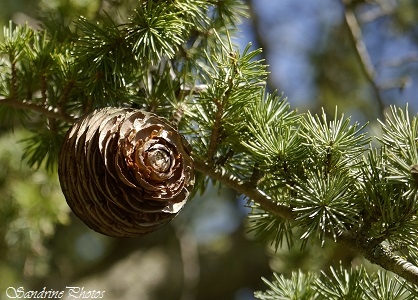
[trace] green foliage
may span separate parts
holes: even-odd
[[[303,120],[301,130],[292,123],[282,130],[293,130],[294,134],[280,135],[280,125],[270,126],[269,118],[259,118],[254,112],[249,126],[254,138],[244,144],[250,152],[254,160],[268,172],[261,184],[274,194],[277,201],[281,203],[289,203],[297,214],[296,221],[304,230],[301,238],[318,236],[323,244],[327,236],[337,240],[339,235],[361,225],[362,210],[366,209],[365,221],[371,225],[370,234],[378,239],[388,239],[395,249],[399,249],[406,245],[416,245],[417,215],[416,185],[411,165],[416,164],[415,128],[416,124],[415,117],[410,123],[408,114],[400,110],[391,109],[395,119],[388,119],[388,125],[382,125],[384,132],[381,150],[365,148],[370,139],[361,131],[365,127],[349,126],[349,119],[334,119],[328,126],[324,112],[321,121],[318,116],[307,115]],[[264,237],[269,236],[273,243],[280,245],[283,238],[290,236],[290,227],[277,226],[277,231],[263,230],[270,229],[275,217],[256,212],[250,219],[255,224],[254,230]],[[280,107],[273,110],[279,112],[284,111]],[[278,124],[287,124],[285,119]],[[292,138],[286,141],[286,135]]]
[[[3,38],[4,39],[1,44],[0,50],[2,54],[7,54],[11,63],[15,63],[17,59],[19,59],[20,55],[23,54],[27,47],[27,42],[30,38],[33,33],[29,26],[19,26],[14,29],[13,28],[11,20],[8,27],[4,27]]]
[[[187,12],[181,10],[177,11],[175,4],[168,5],[154,4],[154,1],[148,0],[146,5],[140,5],[131,18],[127,26],[128,28],[126,37],[127,42],[131,44],[133,53],[138,57],[145,58],[149,63],[154,64],[161,60],[164,57],[172,58],[176,53],[177,48],[186,41],[187,35],[187,30],[192,24],[188,22],[185,18],[181,18],[181,14],[185,14]],[[197,6],[193,6],[195,13],[197,13]],[[176,8],[173,12],[173,7]]]
[[[368,153],[367,164],[370,167],[363,170],[364,174],[363,197],[366,203],[367,217],[371,223],[372,227],[370,233],[377,238],[388,239],[391,244],[396,248],[403,244],[415,245],[417,241],[415,232],[417,231],[416,201],[410,197],[405,197],[405,193],[409,194],[409,187],[405,188],[404,184],[395,181],[391,179],[393,173],[389,172],[390,168],[385,160],[386,154],[385,147],[379,153],[376,149]]]
[[[58,162],[58,156],[64,137],[66,131],[68,127],[62,124],[54,124],[54,120],[50,120],[49,126],[48,130],[32,132],[30,137],[22,139],[20,142],[26,145],[22,157],[30,167],[34,167],[38,168],[42,166],[49,171],[55,170]],[[55,129],[51,129],[54,125]]]
[[[245,48],[242,54],[238,53],[230,43],[227,47],[219,38],[221,48],[219,53],[211,55],[207,52],[208,65],[201,69],[200,81],[207,83],[207,88],[192,100],[188,113],[192,121],[196,126],[191,126],[192,145],[196,150],[196,154],[207,158],[211,161],[216,160],[222,160],[230,151],[237,152],[240,148],[241,138],[245,131],[246,121],[245,114],[241,113],[242,109],[254,102],[262,100],[259,96],[262,92],[266,74],[265,66],[253,59],[260,53],[260,50],[250,51],[250,44]]]
[[[416,253],[418,223],[417,196],[417,184],[415,180],[415,171],[414,166],[418,160],[416,149],[417,121],[415,116],[410,120],[407,108],[403,110],[392,106],[391,115],[386,118],[386,124],[382,123],[383,137],[379,140],[382,144],[381,151],[374,150],[370,152],[367,161],[368,168],[363,170],[364,176],[364,197],[368,214],[367,219],[372,225],[371,232],[375,237],[386,241],[396,250],[406,252],[404,247],[408,246],[410,252]]]
[[[29,165],[54,170],[63,136],[70,123],[95,108],[113,106],[141,108],[167,118],[184,134],[190,143],[193,156],[211,171],[250,189],[272,202],[269,212],[253,199],[248,199],[251,207],[249,231],[258,239],[270,242],[276,251],[286,245],[290,248],[299,243],[304,249],[310,240],[323,246],[331,240],[337,242],[343,237],[355,237],[374,245],[382,245],[416,263],[418,256],[418,153],[417,149],[418,129],[417,117],[410,118],[408,111],[393,107],[385,122],[380,122],[383,134],[377,146],[372,146],[370,137],[364,132],[365,128],[336,112],[330,121],[324,109],[321,114],[299,113],[291,108],[286,99],[275,92],[267,93],[267,73],[260,49],[252,50],[250,44],[241,51],[232,43],[230,34],[235,31],[241,17],[248,14],[242,0],[205,1],[197,0],[159,1],[133,1],[132,7],[116,17],[116,12],[97,13],[94,17],[81,17],[69,26],[67,17],[44,24],[45,30],[35,30],[29,27],[9,24],[0,43],[0,120],[10,128],[19,123],[33,134],[24,137],[22,155]],[[370,275],[363,268],[346,270],[341,267],[319,275],[296,272],[289,278],[275,274],[272,282],[266,281],[269,291],[256,294],[260,299],[412,299],[413,291],[411,286],[382,272]],[[40,199],[26,196],[33,187],[22,186],[20,197],[32,202],[16,204],[14,200],[2,202],[5,221],[15,226],[20,211],[33,212],[48,226],[61,222],[62,214],[54,220],[54,206],[48,207],[50,198],[40,204],[48,213],[45,221],[33,205]],[[197,175],[195,190],[203,192],[210,182],[206,176]],[[284,220],[273,213],[276,204],[288,208],[290,217]],[[10,228],[2,229],[9,242],[19,240]],[[37,225],[34,235],[45,237],[48,231]],[[9,181],[8,175],[0,180]]]
[[[336,108],[333,121],[327,122],[327,116],[323,110],[321,118],[317,115],[313,116],[309,113],[304,120],[303,125],[302,136],[306,139],[305,143],[315,166],[316,165],[325,169],[320,171],[327,174],[346,169],[351,169],[358,163],[370,139],[362,131],[366,125],[359,127],[359,124],[350,125],[350,118],[345,119],[343,114],[339,120],[337,118],[338,114]]]
[[[255,297],[262,300],[277,299],[287,299],[334,300],[346,299],[355,300],[361,300],[365,299],[376,300],[386,300],[395,299],[400,300],[415,299],[416,293],[411,286],[404,280],[394,277],[390,274],[384,271],[379,271],[369,274],[364,267],[354,268],[347,270],[340,265],[338,269],[331,267],[329,272],[321,272],[320,274],[312,273],[293,272],[290,278],[274,273],[272,282],[263,278],[263,280],[269,288],[264,292],[259,291],[255,293]]]
[[[83,93],[98,107],[109,105],[119,105],[127,100],[127,93],[126,86],[130,84],[129,77],[134,70],[133,66],[137,64],[136,60],[129,45],[126,40],[126,35],[120,27],[113,22],[110,18],[106,18],[101,24],[95,24],[85,19],[81,18],[76,24],[82,35],[75,46],[75,53],[77,57],[77,69],[83,68],[83,77],[78,80],[85,82]]]
[[[248,124],[251,139],[242,142],[252,157],[266,174],[261,184],[274,195],[278,202],[291,205],[297,214],[296,221],[305,230],[300,238],[305,239],[316,235],[324,244],[326,236],[330,236],[335,240],[343,232],[353,227],[357,223],[359,213],[363,206],[358,193],[361,187],[361,180],[358,173],[358,168],[362,165],[361,158],[370,139],[362,132],[365,126],[360,127],[356,124],[349,125],[351,119],[337,119],[337,113],[332,121],[328,123],[324,111],[321,119],[317,116],[313,116],[309,113],[304,116],[296,115],[295,111],[289,113],[289,106],[283,101],[274,102],[274,97],[268,97],[266,103],[254,108],[249,113],[250,118]],[[289,236],[290,232],[282,230],[272,235],[275,244],[279,245],[284,236]],[[262,214],[252,218],[256,223],[261,222]],[[264,237],[269,231],[263,233]]]
[[[294,245],[294,238],[293,229],[296,225],[290,221],[276,216],[272,214],[267,213],[256,204],[251,205],[251,212],[249,215],[249,228],[248,232],[254,234],[254,238],[261,242],[269,241],[277,253],[277,250],[285,247],[292,248]]]
[[[318,291],[321,298],[326,299],[364,299],[364,295],[368,292],[363,290],[365,274],[364,268],[354,269],[345,270],[341,265],[339,269],[335,269],[331,267],[329,275],[321,271],[321,275],[316,282],[315,287]]]
[[[296,110],[290,111],[290,106],[286,101],[286,99],[282,99],[275,94],[263,96],[259,100],[246,106],[245,110],[247,121],[247,136],[241,143],[250,153],[255,161],[263,171],[273,173],[283,171],[282,176],[290,173],[294,170],[288,170],[291,168],[305,157],[304,149],[300,147],[302,140],[298,133],[299,128],[297,126],[301,120],[301,116],[296,114]]]
[[[395,181],[401,182],[406,184],[411,192],[405,196],[415,198],[418,186],[418,185],[415,167],[418,161],[418,154],[416,141],[418,137],[418,122],[417,117],[413,117],[411,121],[410,119],[407,107],[404,111],[399,108],[391,107],[391,117],[386,117],[386,124],[382,123],[382,129],[384,133],[380,140],[382,144],[386,146],[385,156],[388,161],[388,171],[392,174],[389,178]]]
[[[256,292],[255,295],[256,298],[264,300],[310,300],[315,299],[316,291],[312,287],[313,283],[315,279],[314,275],[310,273],[305,274],[300,271],[296,272],[293,272],[291,278],[287,279],[275,273],[273,274],[274,278],[272,282],[268,281],[264,277],[263,280],[270,289],[265,292]]]
[[[312,236],[319,237],[323,245],[327,235],[336,240],[339,235],[346,231],[357,222],[357,218],[360,210],[359,203],[352,188],[355,184],[354,180],[350,178],[344,174],[330,175],[325,178],[319,174],[314,174],[302,183],[296,183],[294,190],[297,194],[293,202],[296,208],[293,210],[299,214],[296,220],[298,224],[304,227],[305,231],[301,238],[305,239]]]
[[[220,26],[226,27],[229,29],[234,29],[234,27],[240,23],[242,17],[248,17],[249,15],[247,11],[248,9],[246,5],[242,1],[238,0],[210,0],[209,2],[217,8],[213,11],[213,15],[212,17],[215,21],[224,23]]]
[[[23,94],[22,88],[24,86],[16,83],[20,78],[19,67],[26,63],[29,59],[30,48],[29,46],[33,39],[34,31],[27,26],[21,27],[19,26],[14,29],[12,23],[10,22],[8,27],[4,27],[4,40],[0,45],[0,53],[3,57],[2,66],[2,79],[0,91],[2,95],[6,95],[12,98]],[[29,81],[24,79],[23,79],[23,81]]]
[[[337,111],[333,120],[328,125],[325,113],[323,111],[322,120],[317,116],[308,115],[304,120],[301,134],[304,138],[306,147],[305,152],[308,154],[304,161],[312,162],[303,175],[295,184],[294,189],[297,194],[294,201],[295,211],[299,212],[297,220],[308,227],[302,238],[306,238],[313,234],[317,234],[323,244],[328,233],[335,241],[339,235],[355,224],[361,207],[356,194],[357,182],[357,176],[355,169],[369,139],[359,131],[365,127],[358,128],[357,124],[349,127],[349,119],[344,119],[344,115],[337,121]]]
[[[386,272],[380,271],[376,273],[378,274],[368,275],[365,283],[367,292],[364,299],[372,299],[370,300],[379,299],[397,300],[404,299],[416,299],[416,289],[405,281],[397,278],[389,276]]]
[[[197,81],[188,74],[210,67],[214,67],[214,63],[205,64],[212,59],[212,53],[197,64],[190,65],[187,53],[193,53],[201,47],[200,43],[214,41],[211,45],[217,49],[224,47],[221,37],[216,33],[216,28],[223,28],[228,24],[233,27],[238,22],[234,12],[226,16],[226,11],[232,12],[230,5],[238,8],[237,15],[243,14],[241,1],[222,2],[186,1],[175,1],[161,5],[153,1],[141,1],[126,22],[115,21],[110,15],[105,14],[98,23],[81,17],[75,24],[74,33],[67,34],[67,40],[46,31],[36,31],[28,26],[14,26],[10,23],[5,29],[4,40],[0,45],[1,65],[2,72],[0,86],[0,95],[11,101],[23,101],[62,113],[67,120],[72,116],[77,117],[94,108],[106,106],[134,106],[157,112],[165,117],[172,118],[174,109],[191,110],[180,103],[184,101],[179,96],[180,85],[187,86],[189,81]],[[234,92],[248,91],[242,95],[232,95],[232,97],[242,97],[250,95],[250,91],[235,88],[249,78],[243,76],[242,72],[255,77],[259,74],[251,69],[258,68],[258,63],[252,60],[258,51],[250,52],[248,47],[242,58],[233,57],[235,50],[230,47],[229,52],[212,49],[213,53],[222,53],[215,63],[222,64],[225,72],[230,68],[234,73],[226,87],[233,81]],[[26,139],[27,151],[25,155],[31,165],[40,166],[45,157],[49,168],[57,154],[58,144],[63,134],[60,130],[42,131],[44,139]],[[9,125],[16,118],[24,120],[26,110],[0,105],[0,119]],[[62,32],[63,23],[48,23],[47,29]],[[224,23],[212,28],[211,20],[220,18]],[[38,130],[40,124],[50,124],[50,120],[45,119],[37,124],[30,125]],[[62,128],[66,126],[56,119],[53,128]],[[218,92],[224,92],[225,86],[219,88]],[[179,125],[185,125],[184,119]]]

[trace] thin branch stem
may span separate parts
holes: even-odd
[[[190,95],[199,95],[199,94],[208,90],[208,84],[197,84],[192,86],[182,85],[178,94],[178,98],[182,99],[183,98]]]
[[[373,9],[368,10],[360,14],[359,18],[362,23],[364,23],[372,22],[378,19],[389,15],[393,13],[393,9],[384,8],[382,5]]]
[[[215,114],[215,118],[211,133],[208,149],[207,154],[207,160],[210,167],[212,167],[214,163],[214,156],[217,149],[218,140],[221,127],[221,124],[223,112],[223,106],[217,102],[216,101],[217,106],[217,110]]]
[[[227,86],[221,98],[219,99],[215,98],[213,100],[216,106],[216,110],[214,122],[209,142],[207,154],[207,162],[211,168],[215,163],[214,158],[215,153],[216,153],[221,136],[223,116],[225,111],[225,108],[230,99],[234,86],[235,77],[237,73],[236,58],[235,54],[230,54],[231,71],[227,78]]]
[[[343,235],[339,237],[337,242],[349,248],[362,255],[372,263],[381,266],[381,267],[398,275],[412,283],[418,285],[418,267],[407,261],[401,257],[395,254],[389,249],[383,245],[372,240],[368,240],[364,237],[352,237],[348,235]]]
[[[198,95],[203,92],[206,92],[208,89],[208,84],[195,84],[197,85],[190,86],[182,85],[179,91],[178,96],[180,99],[190,95]],[[261,82],[254,83],[255,86],[264,87],[266,86],[266,82],[263,81]],[[238,88],[244,87],[247,83],[239,83]]]
[[[17,93],[17,72],[16,63],[14,57],[15,56],[10,56],[11,66],[11,93],[10,93],[12,97],[15,97]]]
[[[224,93],[223,97],[220,99],[213,99],[216,106],[216,109],[214,123],[212,129],[208,147],[207,156],[207,161],[210,167],[212,167],[214,163],[214,156],[217,150],[217,146],[219,143],[220,135],[222,127],[222,120],[224,113],[225,106],[229,99],[233,86],[233,81],[235,73],[234,67],[232,73],[228,79],[228,86]]]
[[[18,101],[3,97],[0,97],[0,105],[6,105],[19,109],[27,110],[31,110],[42,114],[45,116],[59,120],[61,120],[71,124],[75,122],[75,118],[74,118],[70,116],[59,112],[55,109],[52,107],[48,108],[48,107],[36,104],[31,101]]]
[[[373,91],[379,108],[379,113],[381,117],[383,117],[384,111],[384,102],[381,96],[379,86],[376,80],[376,73],[372,62],[366,47],[361,30],[361,29],[354,12],[353,9],[347,6],[343,6],[345,7],[344,16],[346,25],[349,32],[349,36],[351,41],[353,45],[357,56],[360,63],[361,68]]]
[[[378,87],[382,90],[399,89],[401,91],[410,84],[412,80],[411,79],[409,76],[405,76],[400,78],[386,81],[381,83]]]
[[[418,62],[418,53],[412,53],[408,55],[407,56],[398,58],[388,59],[381,61],[379,65],[387,67],[400,67],[407,64]]]
[[[45,107],[48,103],[47,90],[47,79],[45,74],[42,74],[40,80],[41,92],[42,98],[42,102],[44,105]]]
[[[252,200],[260,205],[264,210],[273,214],[279,217],[284,218],[288,220],[294,220],[295,216],[291,208],[285,205],[277,203],[269,196],[262,191],[257,188],[253,186],[249,183],[241,181],[232,175],[221,171],[215,170],[208,165],[208,164],[195,159],[194,165],[197,171],[204,174],[225,184],[233,189],[239,193],[245,195]]]
[[[58,101],[57,106],[59,112],[61,113],[63,110],[63,109],[67,102],[68,102],[70,93],[75,83],[75,80],[68,80],[66,84]]]

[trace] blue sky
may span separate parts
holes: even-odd
[[[287,97],[292,106],[309,109],[309,99],[315,98],[315,87],[313,83],[313,70],[307,55],[310,50],[320,46],[333,26],[341,22],[343,15],[341,2],[333,0],[319,0],[315,1],[303,0],[284,0],[278,1],[258,0],[253,2],[257,13],[261,17],[260,22],[264,38],[273,41],[270,45],[267,61],[270,66],[271,80]],[[395,104],[403,106],[408,103],[413,113],[418,112],[418,107],[416,99],[418,94],[418,61],[401,67],[391,67],[385,64],[396,59],[418,55],[417,45],[413,43],[409,37],[397,33],[392,30],[388,18],[381,18],[374,22],[365,24],[362,29],[367,48],[377,72],[379,82],[383,84],[404,76],[409,76],[408,84],[404,90],[393,89],[381,93],[387,104]],[[245,20],[241,27],[242,32],[237,41],[242,50],[248,42],[256,42],[251,21]],[[393,5],[397,2],[388,0],[387,5]],[[378,7],[369,6],[365,9],[374,9]]]

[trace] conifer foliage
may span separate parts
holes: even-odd
[[[213,0],[143,1],[137,0],[129,15],[99,14],[95,20],[80,17],[73,25],[47,21],[42,31],[10,23],[4,30],[4,37],[0,44],[0,120],[11,125],[19,122],[34,133],[24,141],[26,148],[24,157],[29,165],[55,170],[61,147],[64,155],[73,150],[73,157],[64,159],[66,168],[61,168],[64,194],[79,194],[76,198],[82,199],[82,182],[71,181],[79,163],[98,171],[95,159],[107,159],[115,153],[98,155],[103,142],[97,124],[88,124],[65,136],[69,128],[84,117],[99,108],[100,115],[96,120],[118,123],[137,114],[146,119],[152,114],[156,119],[165,118],[163,129],[147,132],[148,138],[138,133],[136,137],[142,146],[152,140],[162,142],[165,149],[151,142],[143,170],[150,181],[144,183],[137,198],[124,187],[116,193],[115,172],[129,185],[131,177],[144,181],[133,166],[127,174],[120,168],[119,161],[109,164],[107,176],[94,176],[95,186],[105,186],[104,190],[90,189],[87,196],[94,202],[71,202],[70,206],[91,228],[112,235],[118,235],[107,221],[116,217],[129,225],[127,236],[136,231],[145,234],[172,218],[181,208],[189,194],[204,190],[208,184],[208,178],[230,187],[247,197],[251,212],[249,216],[249,229],[257,238],[271,242],[276,249],[301,243],[302,249],[312,242],[318,242],[321,246],[336,242],[359,253],[372,263],[396,274],[395,278],[382,270],[372,276],[363,268],[346,270],[341,267],[321,274],[297,272],[288,278],[275,274],[272,281],[265,280],[269,290],[255,293],[259,299],[367,299],[383,299],[382,295],[393,295],[392,299],[411,299],[416,296],[418,281],[418,156],[417,151],[418,121],[416,116],[410,116],[407,108],[391,107],[390,112],[381,123],[383,134],[376,139],[366,134],[367,126],[352,121],[336,110],[332,118],[326,114],[298,113],[276,92],[268,93],[266,85],[266,65],[257,58],[262,50],[239,49],[230,41],[240,19],[248,14],[245,5],[239,0]],[[140,210],[143,218],[127,220],[126,210]],[[99,210],[96,201],[105,201],[110,194],[108,209]],[[170,140],[181,140],[176,134],[182,134],[187,141],[171,147]],[[112,152],[132,135],[126,139],[112,140]],[[171,176],[150,174],[161,167]],[[146,193],[148,188],[157,193],[158,198]],[[124,205],[112,201],[118,197],[124,200]],[[193,172],[198,173],[192,192]],[[181,183],[170,181],[172,173]],[[88,143],[99,142],[97,150]],[[79,155],[89,153],[82,162]],[[169,128],[173,133],[159,132]],[[160,165],[154,166],[157,155]],[[166,157],[170,162],[165,168]]]

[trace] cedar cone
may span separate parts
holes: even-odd
[[[92,112],[75,123],[67,133],[60,153],[58,173],[62,191],[72,211],[90,228],[100,233],[114,237],[136,237],[152,232],[174,218],[186,202],[194,182],[193,162],[185,140],[168,122],[151,113],[136,109],[118,108],[104,108]]]

